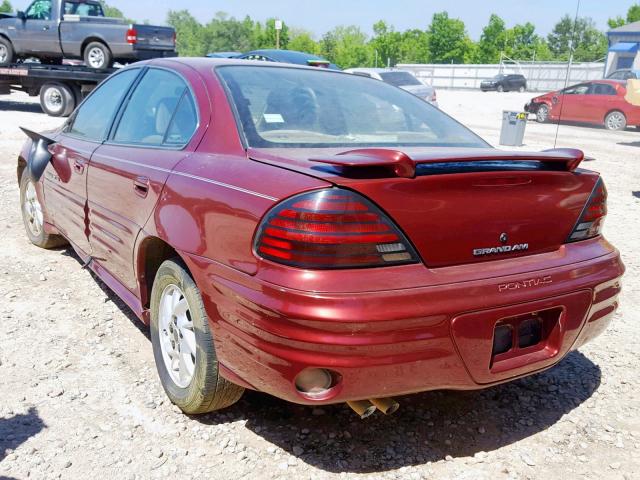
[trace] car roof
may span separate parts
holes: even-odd
[[[412,73],[408,70],[400,69],[393,68],[395,69],[381,68],[351,68],[347,70],[350,72],[377,73],[381,73],[400,72],[405,72]]]
[[[325,60],[318,56],[304,52],[288,50],[268,49],[259,49],[244,53],[242,56],[253,55],[260,55],[271,58],[275,60],[288,62],[299,61],[304,63],[308,60]]]
[[[258,60],[249,60],[237,58],[194,57],[171,57],[167,58],[158,58],[134,63],[124,68],[129,68],[146,65],[161,65],[165,66],[169,63],[178,63],[192,68],[201,74],[206,76],[213,68],[220,66],[228,66],[232,65],[241,66],[254,66],[264,68],[287,68],[304,69],[319,72],[325,72],[344,73],[340,70],[319,68],[307,65],[298,64],[283,62],[266,62]]]

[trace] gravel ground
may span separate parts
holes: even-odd
[[[157,378],[147,332],[122,303],[85,269],[70,250],[44,251],[30,245],[23,232],[15,174],[16,157],[23,140],[18,125],[40,130],[58,125],[60,120],[46,117],[32,100],[21,94],[0,97],[0,318],[0,478],[181,478],[408,479],[469,479],[604,478],[632,480],[640,477],[640,401],[637,374],[640,364],[637,350],[640,303],[640,214],[639,131],[613,132],[591,127],[561,126],[557,146],[578,146],[597,159],[586,165],[603,173],[609,189],[609,213],[605,230],[609,239],[621,249],[627,269],[620,309],[610,329],[593,343],[571,354],[555,368],[529,378],[477,392],[431,392],[398,399],[402,406],[396,415],[360,421],[344,404],[314,409],[284,402],[262,394],[248,392],[238,404],[224,412],[191,418],[168,403]],[[520,109],[531,94],[439,91],[440,106],[497,145],[501,109]],[[554,125],[527,124],[527,148],[540,149],[553,147]]]

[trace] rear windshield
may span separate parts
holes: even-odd
[[[398,87],[403,86],[417,85],[421,85],[421,82],[417,79],[409,72],[396,71],[392,72],[381,72],[380,75],[383,81],[390,84]]]
[[[373,79],[331,71],[263,66],[245,66],[236,65],[215,68],[226,88],[237,117],[237,122],[248,147],[290,147],[294,148],[384,146],[433,146],[488,147],[485,142],[469,130],[433,106],[409,93]]]

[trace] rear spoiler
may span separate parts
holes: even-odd
[[[465,162],[516,161],[534,161],[556,165],[567,171],[574,171],[584,159],[584,154],[581,150],[564,148],[553,149],[540,152],[511,152],[492,149],[486,149],[486,153],[476,149],[468,151],[457,151],[453,149],[448,152],[420,153],[413,158],[401,151],[381,148],[367,148],[342,152],[332,156],[312,158],[308,159],[314,162],[323,163],[345,168],[357,168],[378,167],[387,168],[395,177],[410,178],[415,177],[417,165],[422,164]]]

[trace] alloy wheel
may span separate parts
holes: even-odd
[[[37,237],[41,234],[43,227],[43,216],[42,207],[38,199],[35,187],[32,181],[29,180],[25,190],[23,208],[26,220],[27,220],[27,227],[33,236]]]
[[[610,130],[621,130],[625,124],[625,120],[624,115],[618,112],[614,112],[607,116],[607,122],[606,127]]]
[[[93,68],[103,68],[105,61],[105,57],[104,53],[102,49],[97,47],[93,47],[89,52],[88,57],[89,65]]]
[[[196,353],[196,343],[194,327],[189,308],[188,302],[182,290],[176,284],[170,284],[163,291],[160,298],[158,317],[158,332],[163,359],[167,370],[173,382],[180,388],[187,388],[191,382],[195,371]]]

